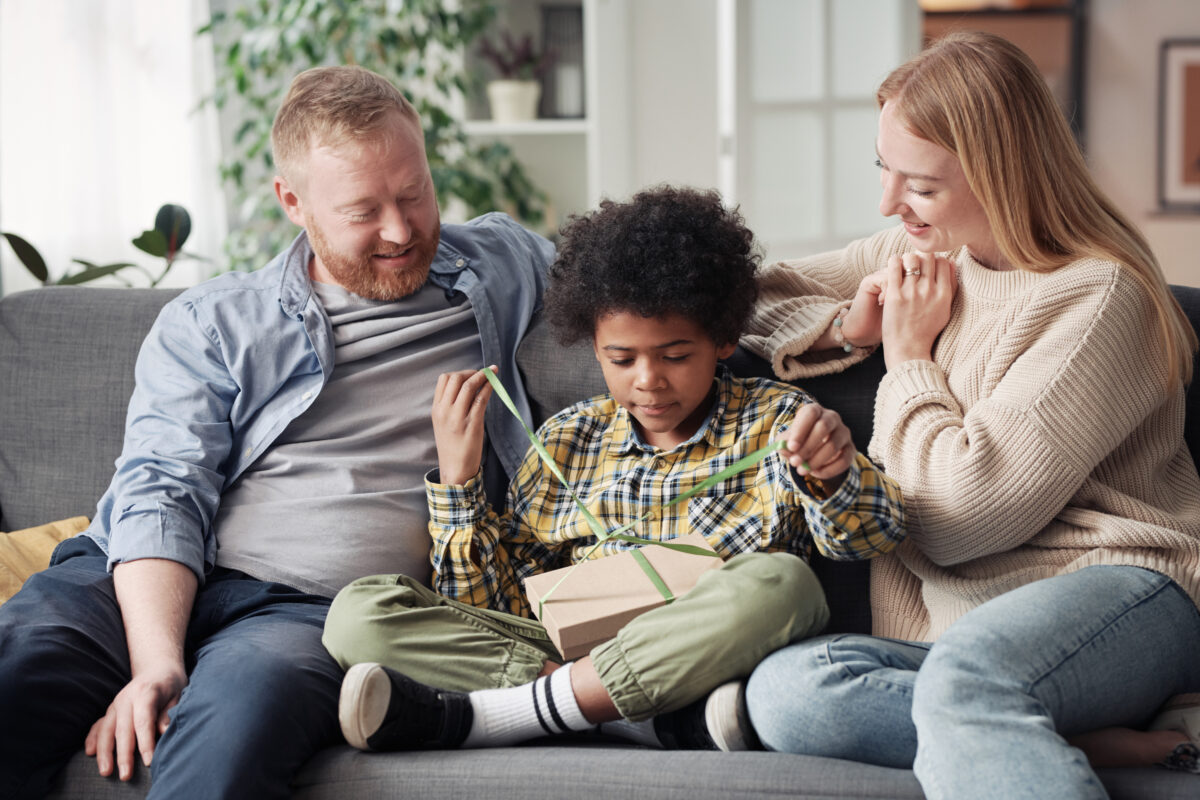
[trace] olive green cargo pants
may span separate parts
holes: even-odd
[[[764,657],[789,643],[819,633],[828,622],[828,610],[818,578],[801,558],[785,553],[748,553],[733,557],[719,569],[705,572],[692,590],[671,603],[642,614],[625,625],[614,639],[595,647],[590,654],[594,666],[617,709],[626,719],[639,720],[681,708],[729,680],[747,676]],[[324,630],[323,644],[344,668],[360,662],[378,662],[425,684],[462,692],[520,685],[534,680],[547,662],[562,661],[544,628],[535,620],[470,606],[441,596],[403,575],[379,575],[360,579],[346,586],[333,601]]]

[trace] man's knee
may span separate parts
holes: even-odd
[[[342,672],[317,641],[297,641],[295,647],[263,648],[261,638],[248,637],[243,641],[223,643],[215,658],[203,654],[178,705],[171,710],[171,724],[157,746],[152,765],[155,786],[186,787],[201,781],[215,797],[272,797],[316,751],[338,742],[337,699]]]
[[[82,573],[66,565],[48,569],[29,577],[21,591],[0,608],[0,680],[6,687],[32,675],[44,680],[47,675],[68,673],[75,667],[88,671],[105,671],[114,668],[128,677],[128,657],[122,621],[109,578]]]

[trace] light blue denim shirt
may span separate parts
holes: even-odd
[[[222,494],[317,397],[334,369],[332,327],[311,288],[307,267],[310,248],[303,232],[290,247],[258,272],[225,274],[190,289],[164,307],[141,348],[135,370],[135,388],[129,404],[123,450],[113,480],[100,501],[94,521],[85,533],[109,554],[109,565],[144,558],[161,558],[180,562],[193,570],[201,581],[216,561],[217,543],[211,528]],[[540,303],[554,246],[501,214],[488,214],[461,225],[444,225],[428,279],[445,290],[463,292],[472,304],[479,328],[485,364],[497,364],[502,381],[529,423],[529,405],[515,361],[517,347]],[[514,474],[529,446],[523,428],[501,403],[490,403],[485,416],[490,453],[485,472]],[[502,499],[506,478],[501,474],[489,481],[489,497]]]

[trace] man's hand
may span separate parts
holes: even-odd
[[[85,753],[96,757],[100,775],[112,775],[114,759],[118,775],[123,781],[132,778],[135,748],[146,766],[151,763],[158,737],[166,730],[169,719],[166,712],[177,703],[188,680],[183,661],[183,646],[187,624],[198,585],[197,577],[187,566],[170,560],[147,558],[116,564],[113,573],[113,583],[122,614],[129,651],[132,679],[115,697],[104,716],[93,725],[85,740]]]
[[[856,452],[850,431],[837,413],[814,403],[802,406],[784,436],[786,450],[784,456],[788,463],[802,475],[810,475],[823,481],[832,490],[839,486],[854,459]]]
[[[451,485],[463,485],[479,471],[483,453],[485,410],[493,389],[483,373],[475,369],[441,374],[438,379],[431,413],[438,456],[441,483]]]
[[[182,665],[170,663],[144,670],[137,675],[117,694],[104,716],[93,725],[85,740],[85,754],[96,757],[99,773],[106,777],[112,774],[115,760],[119,778],[124,781],[132,777],[135,745],[145,767],[150,765],[158,736],[165,732],[169,723],[168,710],[176,705],[187,682],[187,677]]]

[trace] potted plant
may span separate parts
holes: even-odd
[[[305,0],[301,2],[254,2],[226,0],[198,34],[212,37],[216,55],[216,89],[211,99],[223,114],[223,127],[233,131],[221,169],[222,178],[232,186],[233,210],[225,259],[233,269],[256,270],[296,236],[274,196],[271,179],[275,171],[269,140],[274,113],[294,75],[307,68],[327,64],[357,64],[386,76],[405,92],[416,108],[425,128],[426,151],[443,214],[469,217],[500,209],[527,226],[549,235],[553,231],[546,227],[546,195],[531,180],[506,143],[468,137],[455,110],[470,85],[461,54],[474,47],[495,16],[495,0]]]
[[[537,108],[541,90],[540,78],[553,60],[551,52],[544,50],[539,52],[534,48],[531,35],[527,34],[518,40],[508,31],[503,31],[499,47],[486,37],[481,38],[480,54],[491,63],[499,77],[487,83],[487,92],[493,120],[497,122],[516,122],[534,119],[537,115]]]
[[[111,276],[126,286],[134,285],[121,274],[125,269],[133,269],[145,276],[151,288],[156,287],[167,275],[175,261],[181,258],[208,260],[181,250],[190,233],[191,219],[185,208],[176,204],[164,204],[157,212],[153,228],[146,230],[131,242],[141,251],[165,260],[162,272],[156,277],[141,266],[130,261],[101,265],[79,258],[71,259],[82,266],[82,270],[52,279],[44,258],[38,250],[21,236],[10,232],[0,232],[0,237],[7,241],[13,252],[30,273],[44,285],[76,285]]]

